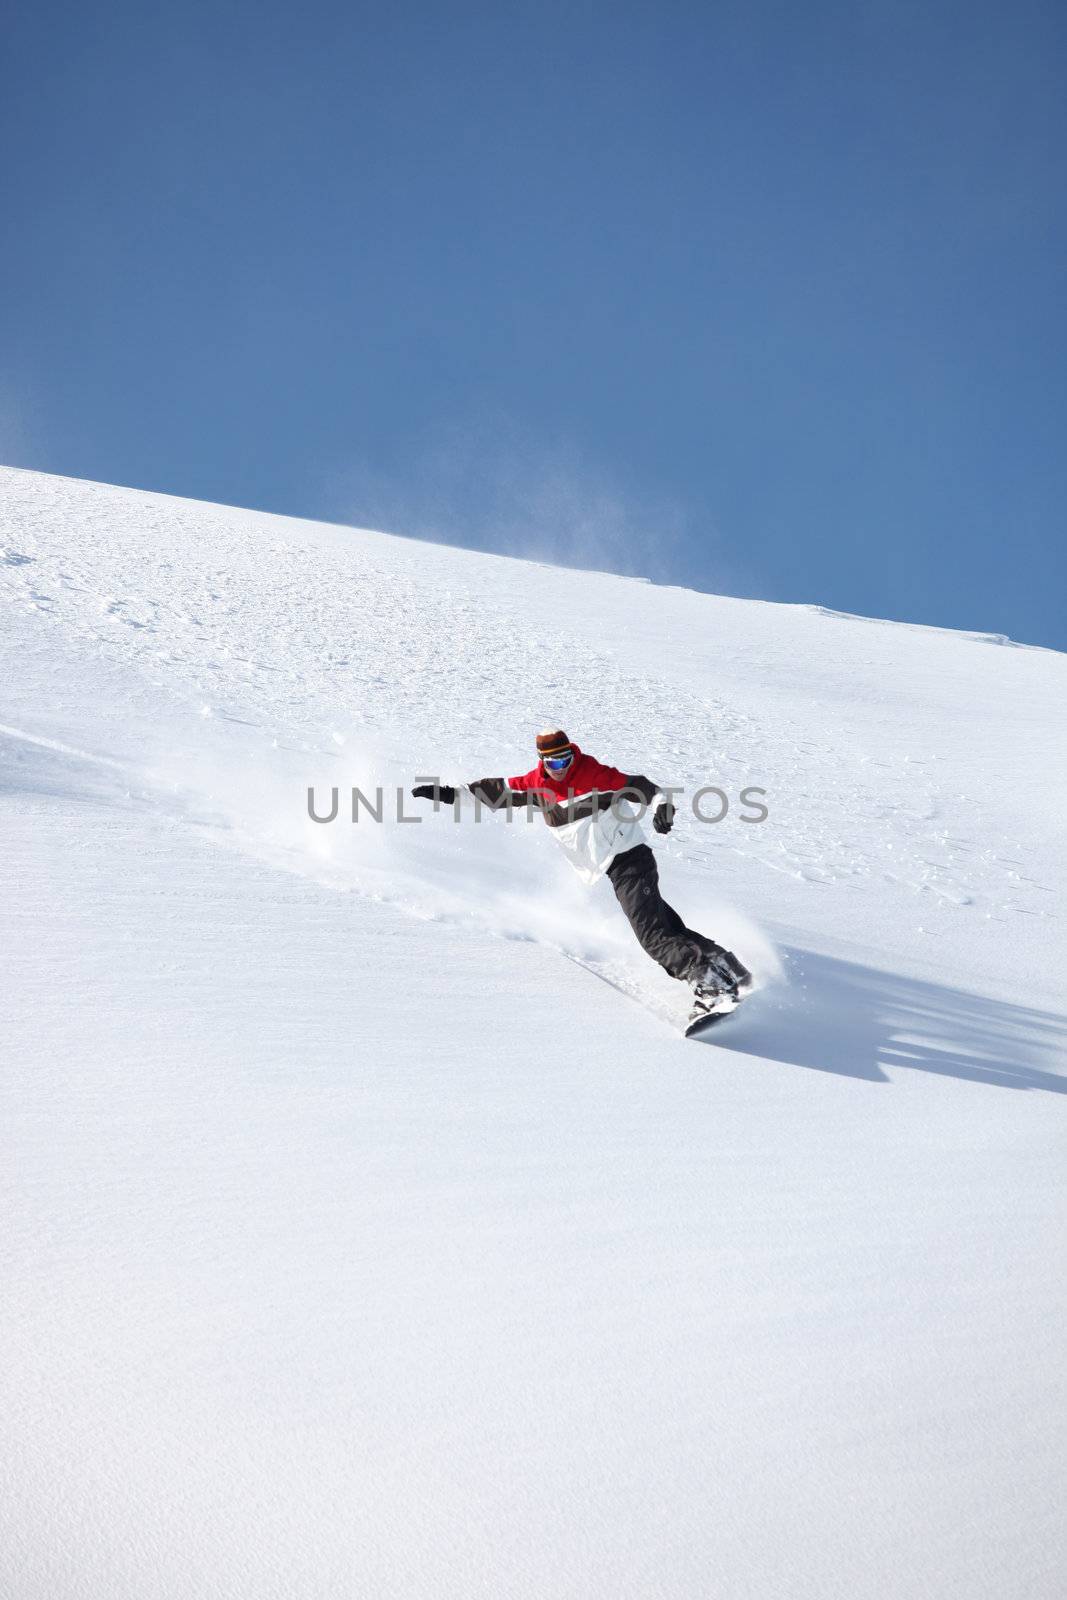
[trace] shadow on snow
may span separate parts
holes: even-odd
[[[891,1068],[908,1068],[1002,1087],[1067,1092],[1067,1077],[1049,1069],[1062,1062],[1067,1041],[1067,1017],[875,969],[801,949],[785,947],[790,986],[757,994],[743,1012],[702,1041],[723,1049],[876,1082],[888,1082]]]

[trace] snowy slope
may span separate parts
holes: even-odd
[[[0,1588],[6,1597],[583,1596],[1058,1596],[1065,1577],[1058,1502],[1064,1193],[1063,656],[999,640],[715,596],[7,469],[0,470],[0,745],[3,1352],[5,1439]],[[419,825],[344,821],[348,789],[523,770],[537,726],[556,719],[600,758],[692,790],[717,783],[732,801],[723,823],[701,826],[687,809],[658,849],[667,898],[756,967],[762,990],[707,1043],[677,1036],[678,989],[636,954],[606,884],[583,890],[541,826],[423,815]],[[341,790],[342,819],[319,827],[306,815],[306,788]],[[748,784],[767,790],[768,821],[745,825],[736,798]]]

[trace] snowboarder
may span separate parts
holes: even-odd
[[[660,896],[656,858],[644,839],[632,799],[648,806],[660,795],[652,820],[656,833],[665,834],[672,828],[675,809],[670,799],[646,776],[625,774],[582,751],[562,729],[547,729],[536,737],[538,765],[526,773],[509,778],[481,778],[464,786],[477,800],[496,810],[518,805],[537,808],[583,880],[590,884],[606,873],[640,944],[672,977],[693,985],[694,1003],[690,1026],[730,1009],[752,985],[752,976],[735,955],[704,935],[686,927],[679,914]],[[453,805],[457,790],[449,785],[423,784],[412,789],[413,796]]]

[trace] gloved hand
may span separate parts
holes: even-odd
[[[447,805],[453,804],[456,796],[456,790],[450,786],[440,785],[436,786],[427,784],[414,787],[411,792],[413,797],[434,800],[438,800]]]
[[[655,831],[660,834],[667,834],[672,829],[675,813],[675,807],[671,802],[666,800],[660,802],[656,809],[653,819],[653,826]]]

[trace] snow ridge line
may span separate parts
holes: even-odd
[[[113,758],[99,755],[68,745],[61,741],[29,733],[24,730],[0,724],[0,736],[4,736],[86,762],[121,772],[127,772],[126,764]]]

